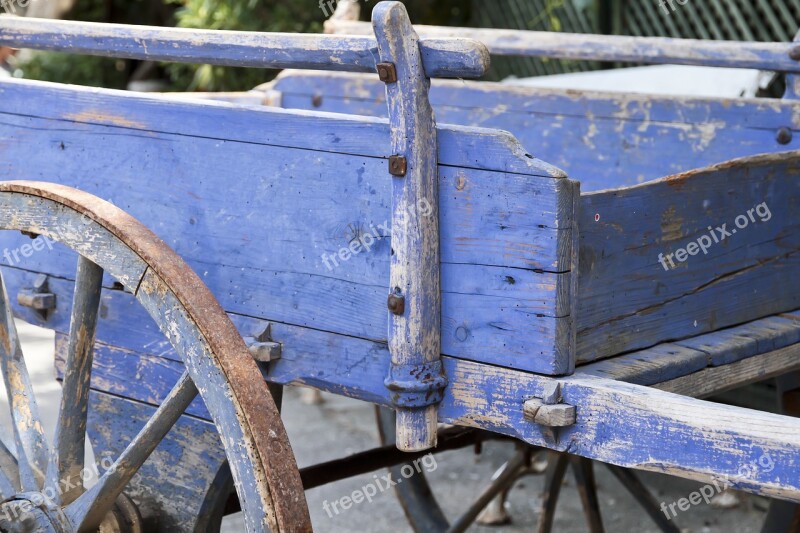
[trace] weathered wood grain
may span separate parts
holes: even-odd
[[[708,355],[700,350],[685,347],[675,344],[661,344],[651,348],[619,356],[578,367],[577,371],[578,375],[588,375],[628,382],[640,385],[651,385],[663,382],[673,378],[686,375],[704,369],[708,364]]]
[[[415,30],[423,37],[454,37],[475,39],[486,44],[491,54],[506,56],[535,57],[658,64],[675,64],[754,69],[793,72],[800,72],[800,64],[789,56],[795,45],[791,43],[764,43],[723,41],[606,35],[482,28],[463,28],[414,25]],[[347,20],[329,20],[326,29],[333,33],[352,35],[371,33],[368,24]]]
[[[579,223],[581,230],[578,323],[578,362],[586,362],[672,340],[678,340],[799,308],[800,292],[786,289],[795,286],[800,270],[800,222],[795,214],[800,201],[800,151],[746,158],[630,188],[583,195]],[[693,241],[695,256],[667,258],[680,249],[687,249]],[[747,227],[736,228],[737,217],[747,218]],[[703,238],[704,250],[697,244]],[[722,240],[723,231],[731,234]]]
[[[85,490],[81,474],[84,468],[85,443],[91,371],[93,360],[95,336],[103,279],[103,270],[87,259],[79,257],[77,265],[75,292],[73,299],[62,393],[54,440],[54,451],[51,455],[47,473],[47,486],[51,488],[62,505],[69,504]],[[68,479],[77,480],[66,490],[62,490],[61,481]]]
[[[758,355],[720,366],[706,368],[698,372],[668,380],[653,386],[658,389],[682,395],[700,398],[707,397],[786,374],[800,369],[800,345],[794,344],[774,351]]]
[[[210,517],[204,515],[206,510],[219,504],[219,497],[210,489],[218,478],[221,469],[227,469],[225,454],[214,423],[187,416],[180,419],[139,471],[126,490],[126,494],[135,499],[145,519],[158,517],[159,527],[172,531],[192,531]],[[124,398],[92,391],[90,400],[92,408],[89,413],[89,437],[98,453],[97,464],[107,465],[122,453],[129,443],[155,411],[156,407],[141,404]],[[100,474],[105,469],[98,467]]]
[[[195,267],[228,311],[369,339],[386,339],[386,299],[390,254],[387,230],[377,227],[389,224],[391,181],[386,177],[389,125],[371,120],[239,108],[222,104],[179,103],[104,91],[67,91],[47,84],[3,86],[0,177],[44,179],[73,185],[110,199],[150,226]],[[501,158],[497,141],[508,135],[465,129],[439,129],[443,352],[458,356],[491,358],[494,362],[551,373],[565,373],[570,350],[569,327],[561,324],[569,312],[574,182],[560,178],[527,176],[516,171],[547,174],[548,169],[510,149]],[[48,252],[3,260],[70,280],[71,259],[55,260]],[[33,118],[23,107],[24,86],[50,103],[38,107]],[[15,235],[0,235],[0,250],[18,251],[24,242]],[[372,240],[372,249],[341,260],[340,251]],[[309,161],[310,136],[317,136],[319,152]],[[493,170],[512,170],[500,173],[474,169],[476,157]]]
[[[796,419],[697,401],[649,388],[585,376],[561,379],[564,402],[577,407],[576,426],[562,429],[555,448],[623,466],[667,473],[706,481],[712,477],[727,476],[736,488],[798,500],[794,455],[800,430]],[[535,445],[553,447],[555,443],[545,441],[539,426],[524,420],[523,405],[526,400],[542,395],[550,379],[518,371],[489,367],[478,363],[443,357],[450,381],[440,412],[440,421],[483,428],[520,438]],[[345,337],[335,339],[328,336],[325,356],[316,354],[317,374],[300,377],[308,366],[299,362],[295,357],[307,357],[287,348],[287,355],[270,368],[270,379],[293,384],[313,384],[325,389],[386,405],[391,402],[380,380],[390,357],[387,348],[376,345],[370,356],[357,358],[355,353],[364,354],[363,341]],[[757,379],[758,372],[749,371],[724,381],[707,380],[709,386],[685,390],[711,394],[713,386],[728,387],[738,379],[745,381]],[[795,346],[777,354],[777,370],[798,361]],[[766,453],[776,468],[770,471],[746,469],[751,462],[763,458]],[[233,317],[244,330],[251,319]],[[759,358],[753,358],[728,366],[744,365]],[[143,393],[132,385],[131,394]],[[708,370],[721,373],[725,366]],[[759,363],[770,363],[766,356]],[[303,329],[302,334],[314,334]]]
[[[428,97],[430,79],[426,77],[421,57],[419,40],[412,27],[403,3],[385,2],[375,6],[372,17],[381,63],[393,65],[396,80],[389,80],[385,84],[391,135],[391,154],[404,160],[402,176],[387,169],[386,178],[391,180],[391,232],[390,274],[387,293],[395,308],[388,311],[388,345],[393,360],[385,384],[397,394],[396,443],[398,449],[409,452],[425,450],[436,446],[438,426],[436,399],[447,382],[440,365],[442,304],[440,265],[438,146],[436,121]],[[418,395],[427,389],[425,405],[403,406],[402,398],[413,391]]]
[[[0,22],[0,43],[5,46],[143,60],[194,63],[227,66],[279,69],[290,68],[311,68],[323,70],[362,72],[375,72],[376,42],[374,38],[354,36],[346,37],[313,34],[250,32],[140,26],[16,17],[1,17]],[[422,41],[420,46],[426,72],[432,77],[477,78],[485,74],[489,66],[489,56],[483,44],[469,39],[437,39]]]
[[[311,529],[297,467],[276,407],[244,342],[201,280],[165,243],[130,216],[111,204],[81,191],[56,184],[18,181],[1,183],[0,203],[3,207],[1,227],[28,233],[54,234],[57,225],[70,226],[71,230],[58,235],[58,240],[118,279],[141,278],[129,288],[187,366],[181,383],[137,440],[124,453],[118,470],[107,477],[109,493],[121,490],[125,480],[132,476],[153,448],[153,439],[158,440],[199,390],[208,405],[223,442],[241,500],[248,530],[279,529],[291,523],[303,530]],[[64,510],[72,521],[93,528],[113,502],[94,492],[85,493]],[[113,238],[102,247],[86,246],[87,240],[105,232]],[[124,250],[131,253],[140,261],[128,264]]]
[[[566,171],[571,178],[580,180],[583,192],[628,186],[745,156],[788,150],[799,146],[797,133],[800,129],[796,102],[767,99],[721,99],[578,91],[514,86],[487,82],[433,81],[430,98],[440,122],[504,129],[513,133],[531,153]],[[312,109],[369,116],[385,116],[386,106],[382,86],[369,76],[347,74],[286,71],[270,87],[281,96],[280,106],[291,109]],[[795,139],[782,146],[775,136],[782,127],[795,131]]]

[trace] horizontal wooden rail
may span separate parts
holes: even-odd
[[[359,72],[376,72],[377,43],[374,37],[276,33],[244,32],[139,26],[0,16],[0,45],[13,47],[142,60],[220,65],[224,66],[283,69],[288,68]],[[426,74],[432,78],[478,78],[488,70],[489,54],[481,43],[470,40],[446,38],[421,40],[420,47]]]
[[[491,54],[505,56],[535,57],[657,64],[672,64],[754,69],[787,72],[800,72],[800,63],[792,58],[795,49],[800,49],[796,43],[764,43],[698,40],[649,37],[618,36],[498,29],[457,28],[415,25],[415,29],[422,38],[434,38],[454,37],[475,39],[485,44]],[[329,20],[326,24],[327,30],[332,33],[354,35],[362,34],[371,31],[369,23],[338,20]]]

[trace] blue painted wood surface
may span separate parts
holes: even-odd
[[[421,37],[455,37],[476,39],[486,44],[493,55],[636,63],[697,65],[715,67],[741,68],[791,72],[800,72],[800,64],[789,56],[796,44],[790,43],[764,43],[609,35],[577,34],[559,32],[482,28],[463,28],[414,25]],[[325,27],[332,32],[350,35],[370,33],[368,24],[346,20],[330,20]]]
[[[430,79],[426,77],[420,53],[419,40],[412,27],[403,4],[383,2],[376,6],[372,15],[381,63],[393,64],[397,80],[386,80],[386,97],[390,122],[391,155],[402,158],[402,172],[387,171],[387,178],[392,180],[390,277],[387,293],[395,306],[402,305],[402,310],[389,308],[387,340],[392,359],[385,383],[392,392],[396,409],[396,444],[399,450],[411,452],[433,448],[437,445],[438,424],[437,407],[447,380],[443,373],[440,360],[442,304],[440,266],[439,194],[437,127],[428,97]]]
[[[563,429],[556,443],[546,440],[540,427],[525,420],[522,411],[523,401],[542,394],[548,379],[523,372],[491,367],[444,356],[445,367],[451,379],[440,413],[440,421],[488,429],[519,438],[531,443],[555,448],[613,463],[705,480],[710,476],[728,475],[735,487],[795,499],[798,475],[793,457],[800,443],[795,442],[800,431],[795,419],[692,400],[656,390],[585,376],[561,379],[565,402],[578,406],[578,422],[575,427]],[[314,354],[300,354],[293,350],[285,328],[277,332],[286,350],[285,356],[270,368],[270,379],[287,383],[316,385],[326,390],[388,405],[391,401],[380,380],[390,357],[385,345],[375,344],[373,351],[365,350],[368,341],[303,330],[302,335],[316,335],[333,357],[318,358],[314,371],[296,358],[314,358]],[[146,402],[158,402],[155,392],[132,382],[126,392]],[[242,331],[254,326],[251,318],[233,317]],[[771,468],[751,469],[750,462],[770,459]],[[98,377],[108,371],[101,366]],[[165,370],[177,374],[179,369]],[[372,354],[364,359],[365,351]]]
[[[228,66],[279,69],[290,68],[310,68],[324,70],[362,72],[375,72],[377,52],[375,38],[354,36],[347,37],[311,34],[266,33],[154,27],[15,17],[1,17],[0,22],[0,44],[5,46],[144,60],[208,64]],[[426,71],[430,77],[471,78],[481,77],[489,69],[489,54],[483,45],[473,40],[463,39],[431,39],[420,43]]]
[[[193,266],[229,311],[295,325],[376,340],[386,340],[386,300],[390,251],[386,231],[377,227],[389,224],[390,179],[385,175],[390,135],[387,123],[375,120],[251,108],[244,109],[217,103],[179,103],[104,90],[74,90],[26,81],[2,85],[0,137],[4,140],[1,179],[45,179],[73,185],[112,200],[153,229]],[[569,371],[571,354],[568,319],[574,182],[559,177],[551,168],[525,156],[507,134],[461,128],[442,128],[439,132],[443,309],[443,352],[557,375]],[[24,267],[70,278],[74,258],[54,261],[46,254],[24,258]],[[371,234],[376,236],[371,250],[342,259],[339,252]],[[3,234],[0,249],[15,250],[25,242],[17,236]],[[38,102],[34,116],[27,110],[31,98]]]
[[[202,515],[203,505],[212,503],[204,500],[215,497],[210,490],[218,476],[220,469],[227,468],[226,459],[216,428],[212,423],[188,416],[183,416],[140,470],[126,491],[129,496],[135,498],[144,514],[151,519],[157,514],[159,531],[190,531],[210,517]],[[106,466],[121,453],[147,420],[155,411],[155,407],[94,391],[91,395],[91,408],[89,412],[89,436],[98,454],[95,459]],[[101,474],[103,469],[98,467]]]
[[[687,338],[800,307],[800,293],[791,289],[800,275],[800,221],[795,213],[800,200],[800,151],[745,158],[617,191],[591,193],[582,197],[580,220],[580,258],[578,324],[578,363],[648,347],[660,342]]]
[[[434,81],[430,97],[440,123],[498,128],[512,132],[529,152],[565,170],[572,179],[580,180],[583,192],[630,186],[666,176],[750,155],[800,148],[800,122],[797,102],[763,99],[717,99],[572,91],[511,86],[493,83]],[[285,72],[271,88],[281,96],[281,105],[286,108],[319,110],[370,116],[385,116],[386,106],[381,85],[366,76],[331,73]],[[780,127],[795,131],[795,140],[784,146],[775,139]]]

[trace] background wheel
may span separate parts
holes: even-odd
[[[109,203],[75,189],[47,183],[11,182],[0,184],[0,229],[21,231],[31,235],[41,235],[65,245],[79,254],[61,406],[52,447],[45,437],[15,327],[5,284],[0,289],[0,365],[11,405],[16,454],[0,446],[0,530],[9,531],[75,532],[96,529],[101,525],[123,532],[137,532],[137,508],[123,494],[124,488],[195,397],[200,393],[221,436],[248,531],[309,531],[311,527],[299,472],[277,409],[261,373],[236,329],[203,283],[168,246],[131,217]],[[165,400],[113,463],[106,465],[97,484],[87,490],[83,485],[84,453],[95,330],[104,272],[137,298],[184,361],[185,371]]]

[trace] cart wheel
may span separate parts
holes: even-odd
[[[276,407],[259,370],[234,326],[201,280],[165,243],[120,209],[87,193],[49,183],[0,182],[0,229],[16,230],[58,241],[79,253],[62,398],[53,446],[47,443],[18,339],[6,288],[0,276],[0,365],[11,405],[16,455],[0,445],[0,531],[68,533],[100,530],[133,533],[142,530],[135,504],[122,493],[126,486],[199,392],[217,426],[234,479],[248,531],[306,531],[312,528],[296,462]],[[92,488],[83,488],[82,477],[93,350],[102,281],[104,271],[127,289],[149,313],[183,360],[186,371],[147,423]]]
[[[476,500],[454,522],[450,522],[442,511],[422,471],[394,487],[412,529],[419,533],[445,532],[452,533],[466,531],[472,524],[497,525],[511,521],[503,508],[506,496],[515,483],[523,476],[541,473],[545,473],[545,485],[538,527],[538,533],[548,533],[552,530],[553,520],[561,486],[568,466],[572,466],[574,475],[585,513],[589,532],[598,533],[604,531],[599,508],[593,471],[593,461],[557,452],[548,452],[546,467],[539,467],[533,464],[533,455],[538,449],[520,443],[514,456],[493,476],[490,484]],[[655,500],[633,471],[611,465],[606,465],[625,488],[629,491],[662,531],[669,533],[680,533],[680,528],[664,516]],[[382,444],[394,443],[395,422],[394,411],[380,406],[376,411]],[[392,467],[392,479],[399,479],[404,465]]]

